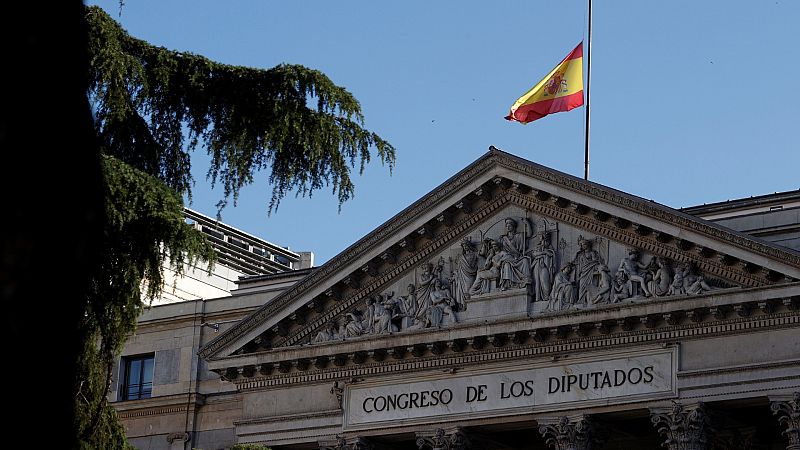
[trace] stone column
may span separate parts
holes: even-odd
[[[784,401],[779,399],[772,401],[770,407],[774,415],[778,417],[778,421],[787,428],[782,434],[786,436],[789,442],[786,448],[788,450],[800,450],[800,392],[794,392],[791,398]]]
[[[600,448],[590,416],[584,415],[569,417],[563,416],[559,418],[546,419],[539,420],[539,431],[549,446],[555,450],[594,450]]]
[[[467,435],[461,427],[454,427],[456,428],[446,429],[438,428],[432,431],[416,432],[417,438],[416,443],[419,450],[468,450],[470,447],[470,442]]]
[[[666,438],[662,446],[669,450],[706,450],[709,446],[709,435],[711,430],[707,413],[703,403],[686,406],[674,401],[672,408],[651,409],[651,422],[657,428],[658,432]]]

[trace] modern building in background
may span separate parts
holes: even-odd
[[[198,292],[223,292],[217,296],[200,295],[149,308],[123,352],[112,398],[132,444],[141,449],[224,449],[238,443],[259,443],[278,449],[378,450],[383,449],[654,449],[795,449],[800,435],[800,190],[677,210],[556,171],[492,148],[488,153],[319,268],[300,266],[302,257],[193,213],[186,214],[230,256],[217,264],[242,274],[235,279],[221,272],[215,281],[193,279]],[[249,261],[256,248],[288,259],[280,265]]]
[[[237,284],[242,277],[257,275],[265,275],[313,267],[313,252],[294,252],[242,231],[187,208],[185,214],[188,223],[205,234],[215,248],[218,259],[210,274],[207,265],[201,264],[197,267],[188,269],[184,277],[178,277],[170,267],[165,267],[165,288],[162,296],[154,302],[154,305],[200,299],[210,299],[229,296],[237,288]]]

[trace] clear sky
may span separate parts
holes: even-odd
[[[270,187],[261,181],[243,191],[238,205],[222,210],[223,222],[296,251],[313,250],[319,266],[486,152],[490,145],[575,176],[583,177],[584,108],[552,115],[525,126],[503,120],[513,102],[544,76],[586,36],[586,0],[466,1],[187,1],[126,0],[120,17],[118,0],[98,2],[134,36],[171,49],[198,53],[223,63],[268,68],[281,63],[300,64],[320,70],[360,99],[367,126],[397,147],[397,165],[392,175],[375,160],[355,182],[357,195],[338,212],[337,200],[326,189],[315,193],[313,199],[287,197],[273,216],[266,216]],[[795,39],[800,17],[800,0],[594,0],[593,7],[590,180],[674,207],[680,207],[799,189],[800,148],[794,134],[800,126],[800,92],[795,85],[800,69]],[[207,161],[201,151],[193,161],[196,183],[192,208],[213,217],[222,189],[211,189],[205,179]]]

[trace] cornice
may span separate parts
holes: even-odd
[[[586,352],[633,347],[648,344],[673,343],[682,339],[722,336],[795,327],[800,326],[800,312],[795,310],[749,317],[740,317],[697,323],[690,322],[673,325],[664,325],[654,329],[644,328],[628,331],[621,330],[607,335],[600,334],[583,337],[577,336],[565,339],[521,345],[509,344],[501,348],[488,347],[484,349],[439,355],[431,355],[409,359],[377,361],[340,367],[331,367],[303,372],[277,373],[268,376],[242,377],[232,380],[240,391],[288,385],[311,383],[390,374],[408,373],[422,370],[445,369],[452,370],[477,364],[512,361],[565,353]]]
[[[792,359],[758,363],[744,364],[740,365],[707,369],[686,370],[678,371],[677,378],[687,378],[705,376],[713,376],[745,372],[757,370],[771,369],[789,367],[800,367],[800,358],[796,359]]]
[[[268,423],[284,423],[292,421],[303,421],[311,419],[326,417],[334,417],[341,416],[343,410],[339,409],[332,410],[316,411],[315,412],[296,414],[285,414],[278,416],[239,420],[232,422],[235,426],[263,424]]]
[[[117,410],[117,415],[122,419],[168,414],[183,413],[205,404],[205,396],[202,394],[192,394],[188,400],[186,394],[173,395],[153,397],[146,399],[126,401],[118,401],[110,404]]]

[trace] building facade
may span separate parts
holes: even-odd
[[[140,320],[140,330],[126,348],[123,363],[154,352],[152,397],[115,402],[132,443],[141,448],[225,448],[237,443],[260,443],[274,448],[303,449],[624,449],[772,449],[797,448],[800,393],[800,255],[797,251],[799,193],[786,193],[677,210],[537,165],[492,148],[488,153],[319,268],[243,279],[229,298],[178,303],[152,309]],[[117,392],[127,392],[130,383],[122,380]]]

